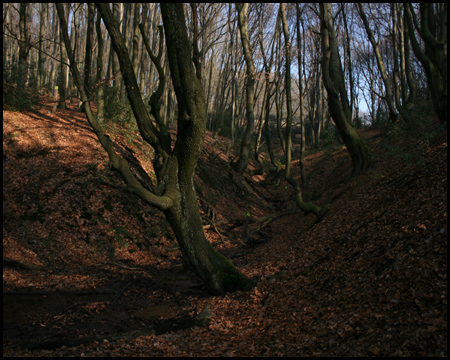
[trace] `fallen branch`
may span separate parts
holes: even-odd
[[[214,229],[219,236],[223,245],[225,243],[224,241],[224,238],[222,234],[219,231],[216,226],[214,222],[211,222],[211,224]]]
[[[214,222],[214,225],[210,224],[204,225],[203,228],[205,230],[215,226],[232,224],[230,231],[231,230],[237,227],[242,226],[246,223],[249,224],[264,223],[260,228],[260,229],[268,225],[272,221],[277,218],[289,215],[293,215],[303,211],[298,208],[293,208],[295,209],[290,209],[276,213],[274,213],[257,218],[247,217],[244,219],[240,219],[226,220],[218,221]]]
[[[128,270],[131,270],[146,271],[141,268],[133,267],[131,267],[124,265],[121,264],[116,262],[109,261],[105,263],[107,264],[116,266],[121,267]]]
[[[7,266],[20,269],[34,270],[41,271],[47,271],[47,268],[44,266],[15,260],[10,259],[3,257],[3,266]]]

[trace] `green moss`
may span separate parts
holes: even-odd
[[[228,258],[217,252],[216,253],[216,263],[219,268],[218,273],[223,285],[224,292],[234,292],[238,290],[248,290],[252,288],[255,284],[254,280],[248,278],[241,273],[239,271]]]

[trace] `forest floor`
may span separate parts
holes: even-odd
[[[218,251],[229,257],[244,274],[258,281],[254,290],[211,296],[194,275],[182,269],[179,250],[171,230],[162,213],[120,189],[123,184],[119,176],[109,171],[106,155],[82,114],[73,107],[50,114],[50,104],[44,102],[34,110],[21,113],[3,110],[3,356],[447,356],[447,129],[434,130],[431,118],[415,128],[397,125],[386,130],[366,129],[359,130],[372,152],[373,166],[365,173],[350,180],[351,160],[344,146],[331,148],[306,156],[308,185],[304,191],[304,198],[331,207],[330,211],[318,224],[314,215],[299,213],[279,217],[268,223],[251,223],[254,218],[295,208],[294,190],[282,179],[248,175],[249,193],[240,189],[227,165],[231,157],[226,156],[227,139],[214,140],[208,132],[196,175],[196,185],[207,238]],[[133,163],[137,173],[140,165],[151,175],[151,148],[140,141],[134,127],[108,126],[108,134],[118,142],[117,149]],[[198,315],[207,306],[213,313],[208,322],[200,321]],[[298,178],[298,162],[293,163],[293,173]],[[249,226],[241,226],[246,215],[249,219]]]

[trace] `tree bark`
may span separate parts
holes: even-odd
[[[40,92],[45,85],[45,77],[46,73],[44,69],[45,67],[45,57],[43,51],[43,45],[45,30],[46,32],[47,21],[45,21],[46,16],[48,7],[47,3],[41,3],[40,6],[41,7],[39,17],[40,15],[39,34],[38,60],[38,91]]]
[[[96,27],[98,44],[97,65],[97,85],[96,83],[97,89],[97,119],[99,122],[103,122],[104,112],[104,93],[103,70],[103,38],[101,28],[101,17],[98,13],[96,23]]]
[[[342,140],[346,145],[352,159],[353,165],[352,176],[355,176],[367,169],[370,165],[370,153],[366,145],[353,126],[351,122],[351,112],[345,87],[344,79],[335,36],[334,31],[334,24],[331,12],[331,3],[321,3],[320,8],[321,22],[322,54],[323,81],[328,94],[328,102],[330,114],[340,133]]]
[[[287,182],[295,189],[295,198],[297,206],[302,210],[306,212],[313,212],[318,218],[322,218],[329,210],[329,209],[321,207],[315,204],[305,202],[302,197],[302,191],[299,183],[291,176],[291,153],[292,139],[291,135],[292,117],[292,107],[291,84],[291,80],[290,69],[291,65],[290,54],[290,46],[288,26],[285,13],[284,3],[280,3],[280,13],[283,32],[285,40],[286,60],[285,85],[287,110],[286,121],[285,141],[286,145],[285,155],[286,169],[285,177]]]
[[[298,2],[296,5],[296,10],[297,20],[296,24],[297,30],[297,48],[299,87],[299,104],[300,114],[299,114],[301,130],[300,151],[300,156],[299,158],[300,162],[301,184],[304,186],[307,182],[305,170],[305,150],[306,146],[305,135],[305,122],[303,116],[303,85],[302,68],[303,64],[302,53],[302,36],[300,26],[301,21],[302,23],[302,15],[303,9],[301,12]]]
[[[416,56],[424,68],[427,77],[428,87],[436,113],[441,123],[447,122],[447,3],[443,4],[441,13],[437,14],[439,17],[439,23],[433,11],[433,5],[426,3],[421,3],[420,8],[421,22],[420,27],[417,23],[417,19],[412,11],[412,4],[405,4],[405,15],[412,46]],[[417,28],[425,44],[425,52],[423,52],[415,36],[415,28]],[[435,22],[430,23],[430,19]]]
[[[113,82],[114,96],[117,100],[121,100],[121,89],[122,75],[120,69],[120,65],[116,54],[111,47],[111,65],[114,79]],[[113,13],[116,20],[120,23],[120,19],[122,11],[122,4],[118,3],[113,3]],[[121,32],[121,30],[118,31]]]
[[[60,83],[58,88],[60,101],[59,100],[58,108],[64,110],[66,109],[66,105],[65,100],[66,100],[67,80],[67,72],[68,70],[66,65],[67,59],[65,48],[67,45],[64,44],[63,35],[60,31],[60,60],[61,58],[60,67]],[[67,3],[64,12],[63,10],[64,20],[67,23],[69,8],[70,4]],[[68,44],[70,45],[70,39]]]
[[[405,107],[407,111],[412,111],[416,95],[416,87],[411,66],[410,55],[410,39],[408,26],[404,23],[406,23],[404,5],[403,8],[403,12],[402,25],[403,29],[404,49],[404,69],[407,83],[409,89],[409,93],[408,97],[406,101]]]
[[[108,6],[104,4],[96,4],[111,37],[113,47],[118,57],[126,89],[141,135],[155,150],[154,168],[158,179],[158,185],[154,193],[147,190],[130,171],[128,163],[115,152],[112,142],[105,134],[93,115],[88,102],[81,78],[78,72],[68,38],[67,28],[61,4],[56,4],[61,21],[61,28],[67,48],[75,81],[82,96],[83,106],[88,119],[102,145],[108,153],[111,167],[120,173],[127,186],[127,190],[138,196],[146,202],[163,210],[174,231],[182,253],[184,264],[201,278],[213,293],[218,294],[251,287],[254,282],[241,274],[229,260],[215,251],[206,239],[203,230],[193,179],[194,170],[203,145],[206,118],[204,97],[200,82],[196,76],[190,55],[190,49],[185,22],[183,5],[163,4],[162,11],[169,61],[174,87],[178,102],[178,138],[172,151],[170,136],[162,130],[159,123],[159,129],[154,126],[146,110],[141,97],[132,65],[117,22],[114,18]]]
[[[84,77],[84,85],[89,99],[91,96],[91,83],[90,76],[91,72],[92,56],[92,48],[94,41],[94,28],[95,6],[93,3],[88,3],[88,24],[86,38],[85,64]]]
[[[381,53],[372,31],[370,28],[369,24],[361,3],[358,3],[358,11],[363,22],[369,39],[373,47],[374,52],[377,60],[378,67],[380,71],[383,81],[385,88],[386,95],[385,99],[387,103],[389,111],[389,117],[392,122],[397,121],[398,115],[394,103],[394,97],[392,93],[391,84],[390,80],[387,73],[386,68],[382,59]]]
[[[254,105],[255,83],[255,68],[253,63],[252,52],[248,32],[247,12],[249,4],[248,3],[242,4],[236,3],[236,7],[238,11],[238,24],[240,31],[243,50],[247,68],[246,71],[246,79],[245,83],[246,91],[246,125],[244,133],[242,137],[239,158],[234,168],[241,177],[247,166],[249,161],[250,145],[253,134],[254,124]]]
[[[406,102],[406,86],[403,75],[404,71],[400,72],[400,70],[404,70],[399,64],[404,66],[404,42],[402,41],[403,37],[401,35],[399,45],[397,42],[397,6],[396,2],[391,4],[392,28],[392,38],[394,58],[394,96],[396,107],[401,115],[406,121],[410,121],[410,115],[407,111],[404,105]],[[402,101],[400,101],[400,90],[402,93]],[[401,34],[401,29],[399,30],[400,34]],[[400,53],[400,59],[398,58]]]
[[[185,22],[183,5],[163,3],[161,9],[165,32],[169,63],[175,92],[178,104],[178,137],[174,149],[173,166],[177,165],[178,191],[173,207],[169,208],[165,213],[175,232],[186,265],[198,275],[208,286],[212,291],[219,294],[246,288],[252,285],[253,281],[242,275],[228,259],[216,252],[205,238],[198,206],[193,177],[194,170],[202,149],[206,126],[206,108],[203,90],[193,66]]]
[[[28,38],[27,15],[27,3],[20,3],[19,10],[19,58],[18,63],[19,67],[19,73],[17,85],[20,91],[22,92],[26,86],[28,75],[28,68],[27,61],[30,49],[29,39]]]

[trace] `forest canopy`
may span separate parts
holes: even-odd
[[[446,101],[446,4],[431,4],[411,5],[378,3],[357,5],[351,4],[333,5],[330,10],[333,14],[337,45],[353,123],[358,127],[394,119],[398,113],[405,117],[410,116],[413,107],[425,99],[432,99],[436,110],[441,113],[444,106],[438,103]],[[262,113],[265,89],[265,73],[269,77],[271,93],[278,88],[280,112],[285,105],[284,80],[286,54],[291,56],[293,111],[293,124],[305,123],[307,144],[316,144],[333,132],[326,99],[327,93],[322,82],[320,13],[318,4],[286,5],[286,15],[290,37],[287,52],[281,34],[278,4],[250,4],[248,11],[248,28],[255,69],[255,111],[257,121]],[[67,99],[78,94],[70,72],[55,6],[51,3],[3,3],[3,49],[4,103],[9,106],[31,106],[34,94],[46,92],[53,94],[56,85],[62,97]],[[240,42],[237,12],[233,4],[198,4],[195,13],[190,6],[185,6],[189,42],[195,37],[197,45],[192,50],[206,99],[208,128],[234,139],[241,133],[245,123],[245,109],[244,82],[246,78],[243,50]],[[90,97],[96,102],[100,101],[100,116],[114,117],[121,121],[128,121],[132,116],[127,107],[122,77],[108,31],[94,6],[84,3],[65,5],[69,36],[76,60]],[[162,70],[170,77],[165,46],[160,41],[161,16],[158,4],[115,3],[112,8],[129,53],[142,97],[147,100],[158,86],[158,69],[151,60],[147,47],[155,54],[159,53]],[[176,100],[172,85],[169,81],[160,100],[164,122],[172,123],[176,110]],[[269,100],[271,115],[275,120],[273,95]],[[35,90],[24,97],[17,92],[25,92],[31,87]],[[442,122],[445,115],[439,115]],[[300,109],[300,91],[302,104]]]

